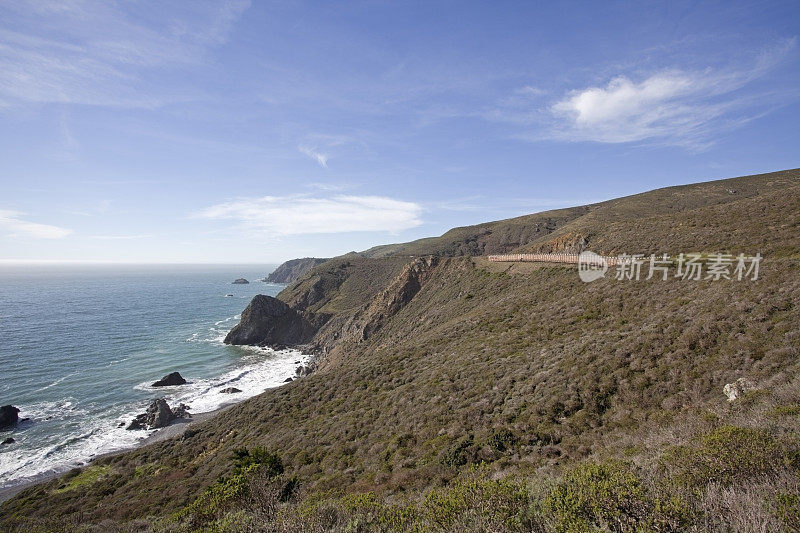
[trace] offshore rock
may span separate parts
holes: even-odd
[[[181,376],[179,372],[172,372],[161,379],[153,383],[152,386],[154,387],[171,386],[182,385],[186,383],[186,380]]]
[[[7,405],[0,407],[0,429],[6,429],[15,426],[19,420],[18,416],[19,410],[18,408],[12,405]]]
[[[247,279],[243,278],[238,278],[231,283],[234,284],[249,284],[249,282]]]
[[[187,405],[181,403],[174,411],[170,408],[165,399],[159,398],[151,402],[145,413],[138,415],[126,428],[126,430],[156,429],[165,427],[177,418],[190,418]]]

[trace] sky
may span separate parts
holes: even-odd
[[[261,1],[121,2],[0,0],[0,262],[272,263],[303,256],[328,257],[377,245],[443,234],[449,228],[608,199],[666,186],[800,167],[800,2],[627,2]]]

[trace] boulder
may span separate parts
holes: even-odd
[[[181,376],[179,372],[172,372],[161,379],[157,381],[152,384],[153,387],[172,386],[182,385],[186,383],[186,380]]]
[[[227,344],[240,345],[281,346],[285,345],[290,346],[309,342],[316,330],[307,320],[281,300],[267,295],[256,295],[242,313],[240,322],[228,333],[224,341]]]
[[[230,387],[223,389],[219,392],[229,394],[238,393],[242,392],[241,390],[235,387]]]
[[[739,398],[745,393],[751,390],[755,390],[756,386],[751,381],[743,377],[736,380],[735,382],[726,384],[723,388],[723,393],[726,395],[729,402],[733,402]]]
[[[146,411],[146,423],[151,429],[155,429],[167,426],[171,421],[175,419],[175,415],[170,408],[165,399],[161,398],[153,401]]]
[[[173,414],[176,419],[181,418],[191,418],[191,414],[189,412],[189,407],[185,404],[181,403],[177,408],[173,409]]]
[[[157,429],[167,426],[176,419],[181,418],[192,418],[188,411],[189,407],[182,403],[173,411],[169,406],[165,399],[159,398],[151,402],[145,413],[136,416],[134,420],[126,427],[126,430]]]
[[[126,430],[141,430],[146,429],[143,419],[145,418],[145,415],[138,415],[126,428]]]
[[[298,366],[296,369],[296,375],[299,377],[304,377],[312,374],[315,369],[314,364],[308,364],[310,365]]]
[[[247,279],[243,278],[238,278],[231,283],[234,284],[249,284],[249,282]]]
[[[19,420],[18,416],[19,410],[18,408],[12,405],[6,405],[1,407],[0,408],[0,429],[4,429],[13,427],[17,424]]]
[[[8,445],[14,443],[15,441],[15,439],[10,437],[5,439],[0,444],[4,445]]]
[[[289,377],[284,380],[284,383],[292,382],[293,380],[293,378],[291,377]]]

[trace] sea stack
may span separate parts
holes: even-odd
[[[5,429],[10,428],[16,425],[19,419],[18,418],[19,409],[12,405],[7,405],[0,407],[0,429]]]
[[[249,282],[247,279],[243,278],[238,278],[231,283],[234,284],[249,284]]]
[[[181,376],[179,372],[172,372],[161,379],[157,381],[152,384],[153,387],[172,386],[182,385],[186,383],[186,380]]]

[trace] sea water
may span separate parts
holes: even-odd
[[[13,486],[48,473],[64,471],[84,463],[101,454],[133,447],[154,431],[129,431],[124,428],[136,414],[143,412],[151,399],[163,396],[172,407],[185,402],[193,413],[207,412],[229,403],[242,400],[282,384],[308,357],[294,350],[274,350],[223,345],[225,334],[237,323],[243,310],[255,294],[276,295],[284,286],[255,281],[272,271],[273,266],[154,266],[0,265],[0,405],[12,404],[20,408],[19,418],[30,418],[12,430],[0,432],[0,441],[10,437],[16,442],[0,446],[0,488]],[[150,384],[176,370],[189,382],[183,386],[154,388]],[[232,280],[243,277],[252,281],[246,285],[232,285]],[[231,394],[219,392],[229,386],[243,391]]]

